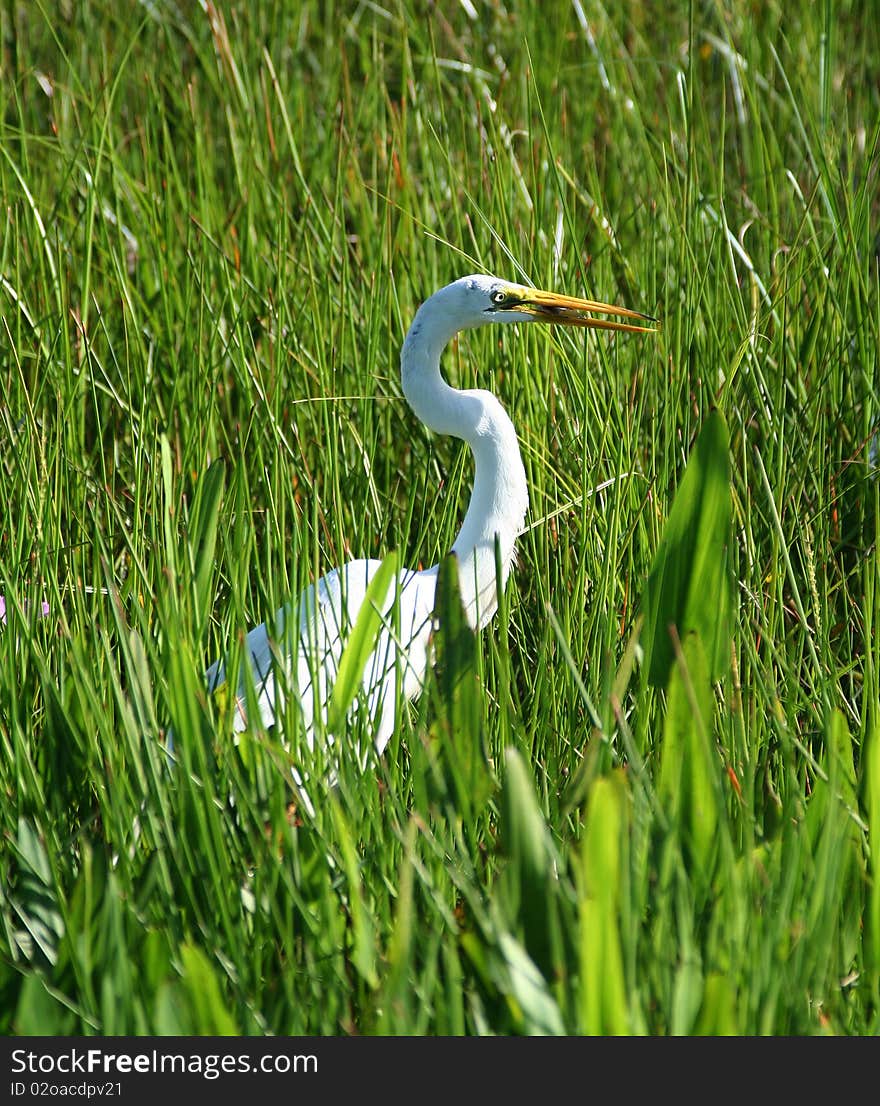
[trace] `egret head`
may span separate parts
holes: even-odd
[[[491,276],[475,274],[460,279],[440,290],[432,299],[439,299],[457,329],[471,328],[491,323],[531,322],[540,321],[566,325],[638,332],[654,330],[651,317],[628,309],[596,301],[561,295],[507,282]],[[597,314],[640,320],[638,324],[595,318]]]

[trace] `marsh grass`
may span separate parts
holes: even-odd
[[[4,1033],[867,1033],[877,1031],[880,970],[880,725],[878,485],[870,450],[878,419],[878,29],[869,4],[721,6],[479,5],[394,5],[5,4],[1,195],[3,199],[0,591],[8,609],[0,640],[0,1024]],[[656,313],[663,328],[649,339],[520,328],[467,333],[446,354],[450,379],[495,390],[518,426],[532,500],[517,569],[496,622],[473,643],[455,631],[454,584],[437,647],[447,664],[366,773],[343,755],[337,787],[304,811],[290,784],[290,764],[311,760],[292,708],[279,729],[233,742],[202,675],[218,655],[237,665],[245,631],[333,565],[398,549],[405,564],[434,564],[452,544],[472,472],[460,443],[432,438],[409,413],[398,388],[398,348],[417,304],[438,285],[475,268]],[[717,490],[733,537],[714,539],[732,609],[725,647],[681,633],[662,679],[644,665],[647,589],[699,433],[721,419],[712,455],[730,474]],[[707,588],[690,595],[699,630],[727,601]],[[364,738],[364,719],[342,741]]]

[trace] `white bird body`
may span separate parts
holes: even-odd
[[[268,728],[275,724],[290,695],[298,699],[302,723],[310,748],[313,742],[316,713],[321,715],[323,730],[326,726],[327,712],[342,653],[366,596],[368,586],[383,562],[376,560],[356,560],[328,573],[277,612],[272,627],[267,622],[251,630],[246,639],[246,654],[251,672],[242,673],[232,718],[233,732],[243,732],[253,725],[247,710],[248,680],[253,682],[261,726]],[[437,568],[422,572],[402,571],[392,583],[381,609],[381,629],[362,676],[362,701],[375,723],[375,745],[380,754],[395,730],[396,666],[400,660],[401,691],[405,699],[413,698],[420,692],[427,665],[428,650]],[[207,679],[210,691],[223,686],[225,675],[219,661],[208,670]],[[397,641],[405,642],[405,648],[398,648]]]
[[[457,331],[491,322],[544,321],[635,331],[649,328],[591,318],[585,312],[594,311],[646,318],[623,308],[551,294],[477,275],[461,279],[437,291],[420,307],[407,334],[400,357],[403,393],[416,416],[433,432],[460,437],[470,446],[475,462],[474,483],[468,509],[452,550],[459,558],[459,581],[465,613],[474,630],[488,624],[498,607],[498,588],[506,585],[528,505],[527,484],[514,426],[494,394],[479,390],[460,391],[448,385],[441,376],[439,357]],[[277,612],[273,623],[258,626],[246,636],[246,656],[250,671],[241,673],[233,714],[233,728],[237,733],[250,728],[248,683],[252,681],[262,726],[274,725],[289,696],[297,697],[307,741],[312,746],[317,715],[324,733],[329,702],[343,652],[380,560],[354,560],[330,572]],[[402,569],[381,604],[381,628],[363,673],[359,699],[373,721],[375,750],[381,754],[396,728],[396,704],[416,697],[422,689],[430,661],[430,637],[439,565],[423,571]],[[207,671],[208,688],[214,692],[225,683],[224,667],[218,661]]]

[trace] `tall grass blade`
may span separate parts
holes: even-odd
[[[399,554],[395,551],[386,556],[367,587],[364,599],[341,655],[327,713],[327,727],[330,732],[340,733],[361,686],[367,663],[374,649],[382,627],[389,591],[398,572]]]
[[[731,531],[731,506],[728,432],[721,412],[713,411],[706,419],[678,489],[645,587],[643,641],[649,682],[658,688],[666,685],[676,656],[672,628],[682,641],[690,631],[697,633],[702,641],[710,680],[718,680],[729,668],[732,606],[732,585],[730,555]]]
[[[197,483],[189,530],[189,546],[192,563],[194,608],[197,621],[197,633],[200,638],[208,623],[213,601],[213,583],[215,572],[215,556],[219,518],[225,479],[225,466],[222,460],[215,460]]]

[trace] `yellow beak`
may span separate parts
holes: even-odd
[[[559,324],[631,332],[651,332],[657,330],[656,326],[627,323],[595,318],[594,313],[641,320],[647,323],[657,323],[653,317],[625,308],[596,301],[567,296],[539,290],[523,288],[521,300],[515,305],[515,309],[533,315],[536,319]]]

